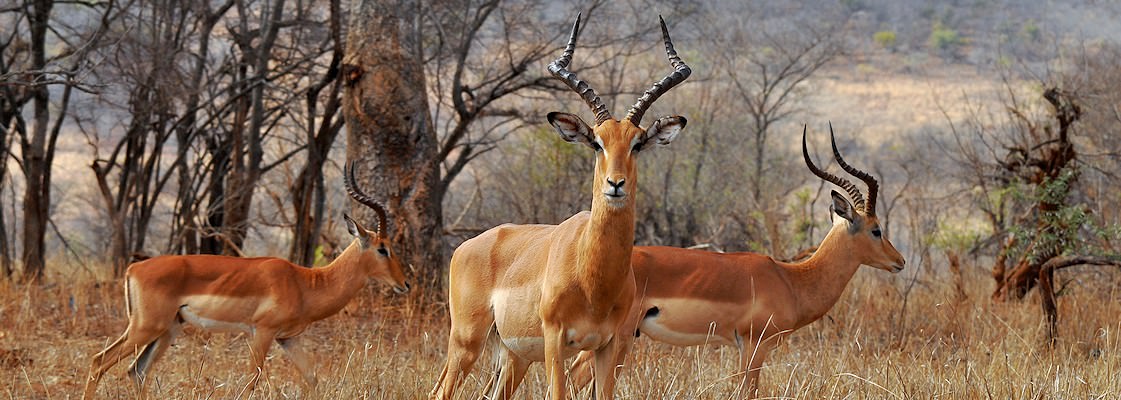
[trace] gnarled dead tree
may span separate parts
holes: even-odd
[[[994,174],[989,177],[998,187],[1019,188],[1024,204],[1011,207],[1019,210],[1010,216],[1002,245],[993,266],[992,275],[997,284],[991,297],[995,301],[1020,300],[1033,288],[1039,285],[1042,309],[1049,323],[1049,343],[1053,344],[1057,334],[1058,313],[1054,281],[1056,270],[1079,265],[1106,265],[1121,266],[1121,257],[1092,255],[1094,249],[1079,247],[1085,226],[1094,224],[1090,218],[1091,212],[1077,192],[1080,173],[1077,164],[1079,153],[1072,138],[1076,134],[1075,123],[1084,115],[1078,99],[1073,93],[1057,87],[1050,87],[1041,94],[1049,106],[1053,123],[1035,121],[1019,108],[1009,106],[1009,113],[1021,128],[1014,144],[1006,145],[1003,159],[996,161]]]
[[[1020,299],[1037,284],[1043,264],[1059,255],[1062,249],[1056,241],[1051,239],[1077,227],[1062,226],[1061,221],[1046,217],[1067,206],[1069,190],[1078,180],[1077,172],[1071,169],[1078,156],[1071,141],[1072,126],[1081,116],[1081,108],[1070,94],[1058,88],[1049,88],[1042,94],[1053,109],[1058,128],[1035,123],[1017,109],[1010,108],[1010,112],[1024,123],[1026,140],[1018,145],[1008,146],[1005,158],[996,162],[999,168],[995,178],[1005,184],[1019,181],[1036,188],[1051,184],[1058,193],[1037,196],[1031,212],[1023,214],[1012,224],[1022,226],[1034,226],[1034,235],[1008,235],[993,267],[993,276],[997,284],[992,296],[994,300]],[[1015,256],[1014,265],[1007,266],[1010,256]]]

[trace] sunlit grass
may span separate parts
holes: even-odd
[[[827,398],[878,399],[957,399],[1118,398],[1121,394],[1121,360],[1117,335],[1121,327],[1121,311],[1115,275],[1102,274],[1076,281],[1060,299],[1061,341],[1052,351],[1043,346],[1045,330],[1034,294],[1022,303],[992,304],[987,297],[992,281],[979,271],[970,277],[967,300],[956,302],[947,277],[921,277],[903,307],[907,278],[869,270],[860,272],[836,307],[823,319],[795,333],[770,356],[762,375],[761,397],[808,399]],[[424,302],[421,295],[395,296],[374,285],[339,315],[318,323],[305,333],[304,343],[315,358],[319,384],[315,392],[303,392],[298,374],[275,346],[267,366],[268,379],[255,391],[254,398],[425,398],[439,376],[445,351],[448,325],[444,304]],[[125,322],[120,284],[83,281],[28,287],[0,283],[0,396],[15,399],[63,399],[79,397],[90,357],[123,331]],[[736,350],[730,347],[676,348],[639,339],[617,389],[618,398],[723,399],[732,396],[740,379],[735,374]],[[247,343],[243,335],[202,333],[190,328],[153,370],[150,391],[154,398],[187,399],[231,399],[248,379]],[[110,370],[99,388],[99,398],[135,398],[136,391],[124,374],[129,359]],[[494,369],[484,356],[464,387],[462,398],[477,398]],[[541,398],[546,390],[541,366],[532,368],[519,397]]]

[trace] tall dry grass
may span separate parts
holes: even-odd
[[[1023,303],[991,304],[987,297],[992,281],[979,270],[973,270],[966,288],[968,299],[956,300],[948,278],[923,276],[915,280],[865,268],[859,272],[840,301],[824,319],[796,332],[771,355],[762,375],[762,397],[809,399],[1082,399],[1121,398],[1121,346],[1117,338],[1121,325],[1121,294],[1114,290],[1121,282],[1115,274],[1073,273],[1077,277],[1060,298],[1061,340],[1053,350],[1043,347],[1045,330],[1034,294]],[[303,341],[313,354],[320,382],[315,393],[302,393],[296,372],[275,347],[267,365],[267,379],[255,393],[254,398],[424,398],[434,384],[442,367],[448,323],[444,304],[422,301],[423,295],[393,296],[373,286],[340,314],[311,327]],[[0,397],[15,399],[63,399],[79,397],[90,356],[119,335],[126,325],[119,283],[69,282],[29,287],[0,283]],[[727,347],[677,348],[638,339],[617,392],[619,398],[722,399],[732,395],[739,377],[735,376],[736,350]],[[243,335],[202,333],[189,328],[152,372],[149,390],[155,399],[221,399],[234,397],[247,379],[247,345]],[[136,391],[124,374],[129,359],[108,372],[98,392],[101,398],[119,399],[136,398]],[[543,398],[546,384],[539,364],[532,369],[519,393],[522,398]],[[484,358],[465,386],[463,398],[476,398],[493,369]]]

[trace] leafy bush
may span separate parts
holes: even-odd
[[[931,33],[928,40],[928,46],[933,49],[943,54],[954,55],[959,48],[964,44],[964,39],[954,30],[947,27],[940,23],[935,23],[932,27]]]
[[[897,34],[893,31],[879,31],[874,34],[873,37],[874,42],[881,47],[888,50],[893,51],[894,52],[897,40]]]

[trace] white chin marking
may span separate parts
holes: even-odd
[[[605,202],[609,208],[622,208],[626,206],[626,197],[615,197],[605,196]]]

